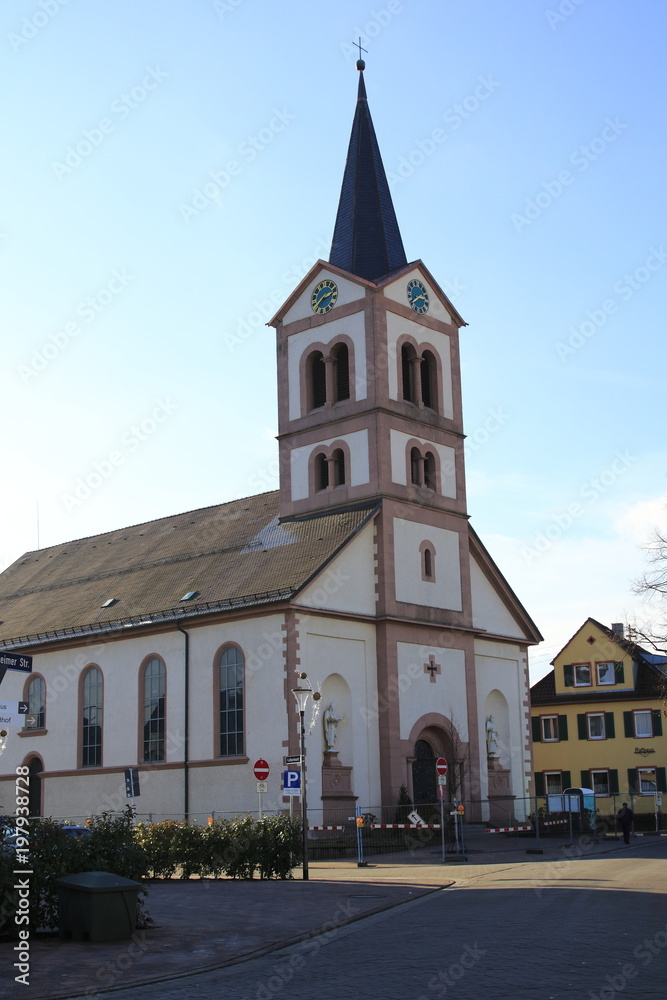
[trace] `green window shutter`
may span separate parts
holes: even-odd
[[[585,713],[579,713],[577,715],[578,737],[581,741],[587,739],[587,730],[586,717]]]
[[[605,732],[606,738],[610,739],[615,737],[615,733],[614,712],[604,712],[605,720]]]
[[[615,684],[624,684],[624,665],[622,661],[618,661],[614,663],[615,673]]]
[[[665,767],[656,767],[656,786],[658,791],[663,792],[667,791],[666,771]]]
[[[535,794],[538,796],[544,796],[544,776],[542,772],[535,772]]]
[[[563,790],[572,787],[571,782],[571,771],[562,771],[562,784]]]
[[[589,788],[593,786],[591,786],[591,775],[590,770],[581,770],[581,787]]]
[[[611,795],[619,794],[618,771],[617,769],[609,769],[609,783],[610,787],[609,790]]]
[[[570,686],[574,686],[573,667],[572,665],[564,665],[563,669],[564,675],[564,686],[568,687]]]
[[[568,738],[568,731],[567,716],[563,715],[558,715],[559,737],[560,741],[566,741]]]
[[[634,738],[634,732],[633,711],[623,711],[624,727],[625,737]]]
[[[632,768],[628,768],[628,789],[630,794],[637,794],[637,774],[636,769]]]
[[[662,736],[662,720],[661,713],[660,709],[652,709],[652,716],[653,736]]]
[[[541,721],[539,717],[532,717],[532,736],[533,742],[541,742]]]

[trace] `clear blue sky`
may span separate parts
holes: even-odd
[[[0,328],[2,332],[4,428],[0,566],[37,547],[37,505],[41,547],[276,487],[275,339],[264,324],[315,259],[328,253],[356,95],[355,39],[362,34],[369,100],[409,260],[422,257],[469,324],[462,334],[464,409],[468,443],[468,496],[473,523],[546,638],[532,656],[535,679],[588,614],[610,624],[633,613],[632,581],[644,566],[640,546],[665,516],[667,446],[665,440],[667,226],[665,173],[666,9],[658,0],[512,0],[416,0],[324,3],[260,0],[141,0],[5,0],[0,11],[0,89],[5,153],[0,164]],[[82,501],[74,492],[90,476],[97,484]]]

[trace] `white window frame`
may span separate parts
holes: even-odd
[[[610,797],[610,778],[608,769],[595,768],[590,770],[591,779],[591,785],[595,791],[595,778],[594,775],[606,775],[606,784],[607,790],[603,792],[594,791],[596,795],[602,797]]]
[[[601,661],[596,664],[596,673],[598,686],[609,686],[615,684],[615,661]],[[610,670],[611,679],[603,680],[600,673],[600,668],[608,668],[608,673]]]
[[[633,724],[634,734],[636,739],[652,738],[654,734],[653,729],[653,721],[651,709],[645,709],[641,710],[633,710]],[[648,724],[649,732],[639,732],[637,724],[637,716],[648,716]]]
[[[587,713],[586,717],[587,731],[587,738],[590,740],[602,740],[606,739],[606,727],[605,712],[597,712],[595,713]],[[601,719],[601,723],[602,735],[593,735],[591,727],[591,719]]]
[[[591,686],[592,681],[591,676],[591,663],[583,663],[573,664],[573,682],[575,687]],[[585,668],[588,672],[588,679],[584,681],[578,680],[578,670],[581,668]]]
[[[540,716],[541,736],[541,742],[560,742],[558,715]],[[555,735],[548,736],[546,724],[548,722],[552,723],[553,730],[555,731]]]
[[[543,774],[545,795],[557,795],[562,794],[563,788],[562,771],[544,771]],[[549,777],[558,777],[558,788],[549,788]]]
[[[637,786],[639,795],[649,795],[653,796],[656,794],[657,786],[657,777],[656,768],[646,767],[637,768]],[[642,775],[651,775],[650,780],[653,786],[651,789],[644,789],[643,784]]]

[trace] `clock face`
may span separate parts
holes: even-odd
[[[429,308],[429,299],[427,291],[423,283],[416,279],[411,279],[407,285],[407,295],[408,301],[411,307],[416,313],[423,314],[427,312]]]
[[[325,279],[318,284],[314,289],[311,296],[311,308],[317,314],[324,314],[330,311],[334,306],[337,300],[338,290],[336,283],[330,279]]]

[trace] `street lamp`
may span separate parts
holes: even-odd
[[[300,686],[291,690],[296,700],[300,717],[300,745],[301,767],[301,789],[302,823],[303,880],[309,880],[307,849],[307,810],[306,777],[305,727],[304,716],[308,698],[311,694],[316,702],[321,696],[319,692],[313,692],[311,687]],[[299,677],[302,681],[307,679],[306,673],[300,673]]]

